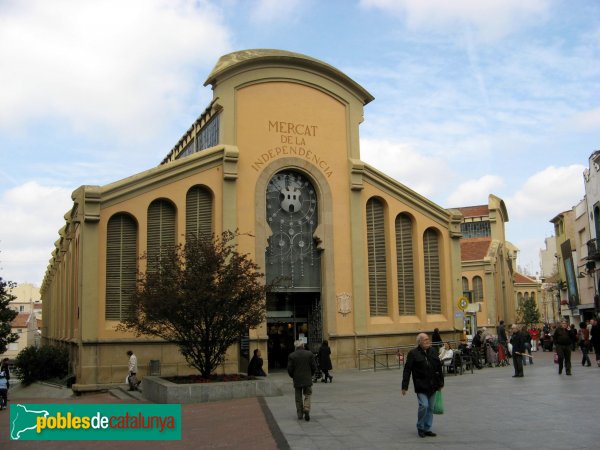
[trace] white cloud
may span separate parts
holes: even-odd
[[[434,29],[445,28],[452,31],[457,25],[472,25],[484,39],[496,39],[505,36],[525,22],[539,23],[541,16],[546,13],[549,6],[549,0],[454,0],[450,1],[428,0],[361,0],[361,5],[365,7],[379,8],[384,11],[405,17],[408,27],[412,29]]]
[[[529,217],[540,217],[547,221],[551,219],[557,214],[566,210],[570,210],[584,195],[583,173],[584,165],[570,165],[561,167],[550,166],[541,171],[536,173],[526,180],[520,189],[511,197],[506,199],[509,216],[521,219]]]
[[[89,2],[32,0],[27,2],[11,1],[0,3],[0,85],[4,87],[0,100],[0,127],[11,128],[38,119],[65,120],[78,130],[116,130],[133,135],[159,128],[165,117],[178,111],[200,85],[193,70],[208,63],[208,70],[218,57],[229,49],[229,36],[216,10],[204,1],[182,0],[142,0]]]
[[[452,178],[446,163],[440,158],[419,154],[411,144],[394,142],[386,140],[361,139],[361,159],[367,163],[422,195],[428,197],[443,191]]]
[[[54,248],[53,244],[58,238],[58,232],[65,224],[63,215],[72,208],[71,190],[55,186],[47,186],[41,185],[36,182],[28,182],[4,192],[0,199],[0,209],[2,216],[0,223],[0,276],[5,279],[17,282],[23,282],[28,281],[38,283],[42,280],[49,259]]]
[[[448,204],[452,207],[459,207],[486,204],[488,203],[488,196],[499,189],[505,184],[501,177],[493,175],[485,175],[477,179],[466,181],[460,184],[448,198]]]

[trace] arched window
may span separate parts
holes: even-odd
[[[412,223],[410,216],[403,213],[397,216],[395,224],[396,238],[397,273],[398,293],[398,306],[400,315],[415,315],[415,293],[414,270],[414,257],[413,246]]]
[[[482,302],[483,300],[483,285],[482,278],[478,276],[474,276],[476,277],[473,277],[473,301],[476,302]]]
[[[462,289],[463,293],[468,292],[469,292],[469,283],[467,277],[462,276]]]
[[[529,294],[527,291],[524,295],[524,301],[525,301],[529,300]]]
[[[376,198],[372,198],[367,201],[366,209],[367,227],[368,260],[369,292],[370,316],[383,316],[388,315],[387,294],[387,274],[386,247],[384,227],[384,207],[382,202]]]
[[[110,320],[121,320],[127,316],[130,303],[130,296],[136,287],[137,265],[137,224],[133,218],[127,214],[120,213],[112,216],[108,222],[107,231],[106,252],[106,300],[105,319]]]
[[[186,235],[192,235],[199,237],[204,236],[211,237],[213,230],[213,203],[212,194],[207,189],[200,186],[193,186],[188,191],[186,197]]]
[[[523,304],[523,295],[520,291],[518,294],[517,292],[517,307],[521,307]]]
[[[156,269],[160,259],[160,255],[174,247],[176,242],[176,213],[174,205],[170,201],[163,199],[159,199],[152,202],[148,208],[147,219],[147,270],[151,271]]]
[[[535,292],[533,292],[530,294],[530,298],[535,302],[536,299]]]
[[[266,278],[267,282],[283,283],[286,291],[302,290],[306,292],[317,292],[321,290],[321,274],[320,253],[317,242],[314,237],[319,221],[317,192],[312,182],[305,174],[290,170],[285,170],[277,173],[270,179],[265,193],[266,197],[266,219],[272,233],[268,240],[265,252]]]
[[[425,231],[423,238],[424,256],[425,290],[426,302],[426,314],[441,314],[441,284],[440,261],[439,238],[438,234],[434,229],[430,228]]]

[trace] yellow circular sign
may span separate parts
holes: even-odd
[[[458,299],[458,308],[463,311],[467,308],[468,304],[468,298],[464,296],[463,296]]]

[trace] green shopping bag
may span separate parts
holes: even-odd
[[[433,404],[432,409],[433,414],[443,414],[444,412],[444,404],[442,392],[443,391],[439,390],[435,392]]]

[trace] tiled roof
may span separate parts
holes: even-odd
[[[488,205],[480,205],[476,206],[461,207],[457,208],[463,215],[465,217],[480,217],[489,215],[489,210]]]
[[[514,275],[514,279],[515,283],[521,283],[526,284],[537,283],[537,281],[515,271]]]
[[[483,237],[485,238],[479,238],[461,239],[461,261],[467,261],[482,260],[487,256],[488,252],[491,242],[491,238]]]
[[[11,323],[11,328],[26,328],[27,326],[27,322],[31,314],[27,313],[19,313]]]

